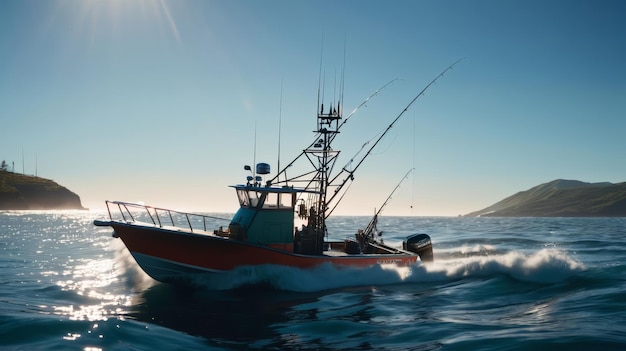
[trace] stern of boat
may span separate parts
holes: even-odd
[[[422,262],[433,262],[434,258],[431,239],[429,235],[425,234],[414,234],[408,237],[403,242],[403,249],[417,254]]]

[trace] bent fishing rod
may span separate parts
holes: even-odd
[[[392,191],[382,205],[375,214],[369,223],[364,231],[364,235],[367,237],[373,237],[373,233],[376,226],[378,216],[389,202],[392,198],[393,194],[397,191],[404,180],[407,179],[410,173],[416,169],[412,167],[404,176]],[[382,232],[379,233],[382,234]]]

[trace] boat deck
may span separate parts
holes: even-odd
[[[342,251],[332,250],[328,250],[330,251],[325,251],[324,250],[323,255],[333,257],[354,256],[356,255],[352,254],[348,254]]]

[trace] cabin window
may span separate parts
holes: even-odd
[[[278,194],[276,193],[268,192],[264,203],[263,206],[264,209],[276,209],[278,206]]]
[[[294,198],[295,194],[291,193],[272,192],[268,192],[264,201],[263,206],[264,209],[277,209],[286,210],[293,209]]]
[[[237,194],[240,204],[240,206],[245,207],[249,206],[249,199],[247,191],[243,190],[237,190]]]
[[[280,208],[289,209],[293,208],[293,206],[295,202],[295,194],[293,193],[283,193],[279,194],[279,206]]]
[[[262,209],[275,209],[288,210],[293,208],[295,201],[296,193],[268,192],[266,192],[242,189],[238,189],[237,194],[239,201],[241,207],[258,207],[262,201]]]
[[[260,199],[260,193],[255,191],[249,191],[248,194],[249,194],[250,206],[253,207],[257,207],[259,203]]]
[[[294,198],[295,194],[291,193],[267,193],[267,197],[265,199],[265,203],[263,204],[263,208],[268,209],[275,209],[288,210],[293,209]]]
[[[240,206],[245,207],[256,207],[258,204],[260,200],[260,193],[256,191],[248,191],[241,189],[237,190],[237,192],[240,204]]]

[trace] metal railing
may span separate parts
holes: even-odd
[[[230,222],[230,219],[206,215],[190,213],[144,205],[142,204],[105,200],[110,221],[121,221],[127,223],[136,223],[138,222],[151,223],[155,226],[162,228],[168,226],[188,230],[192,232],[202,230],[207,232],[207,220],[210,224],[216,220],[226,221]],[[118,212],[111,212],[111,207],[117,208]],[[181,226],[176,223],[183,223]]]

